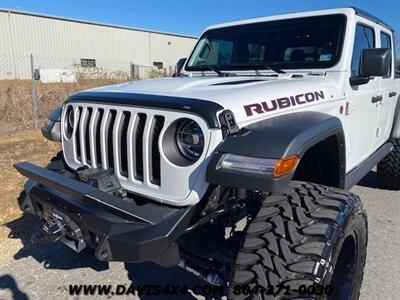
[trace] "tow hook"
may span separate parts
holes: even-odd
[[[41,244],[39,245],[47,244],[53,242],[60,241],[77,252],[79,252],[86,248],[86,244],[83,239],[83,235],[81,230],[75,222],[73,222],[69,216],[55,209],[53,209],[50,215],[47,216],[43,225],[40,231],[32,235],[31,240],[33,244]]]

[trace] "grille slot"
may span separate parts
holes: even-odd
[[[82,107],[78,107],[77,109],[77,113],[75,114],[77,117],[75,121],[76,125],[74,124],[76,132],[75,143],[75,155],[77,160],[82,163],[81,156],[80,137],[80,132],[79,128],[80,128],[81,119]]]
[[[151,130],[150,129],[151,134],[150,153],[151,157],[150,162],[150,180],[153,184],[160,185],[160,153],[158,145],[159,137],[164,124],[165,118],[162,116],[155,116],[153,120]]]
[[[119,156],[121,169],[120,170],[120,174],[125,177],[128,177],[128,163],[127,142],[127,138],[128,128],[131,117],[131,113],[129,112],[123,112],[121,122],[122,126],[121,126],[119,131],[120,151],[120,158]]]
[[[135,134],[134,135],[134,140],[135,146],[134,150],[135,160],[135,178],[140,181],[143,181],[143,143],[144,142],[143,138],[145,125],[147,117],[146,114],[140,113],[139,113],[137,117]]]
[[[95,123],[93,127],[93,129],[95,132],[94,136],[95,136],[94,144],[95,144],[96,165],[98,167],[102,167],[102,158],[101,151],[100,134],[101,130],[100,129],[100,125],[102,122],[104,114],[104,109],[98,109],[97,113],[97,117]]]
[[[115,110],[111,110],[109,114],[109,116],[107,120],[106,131],[107,151],[107,155],[108,167],[110,168],[114,168],[114,158],[113,139],[113,132],[115,119],[116,115],[116,111]]]
[[[88,108],[87,111],[85,120],[84,133],[85,150],[86,164],[90,165],[91,164],[90,141],[89,131],[90,123],[92,115],[92,108]]]

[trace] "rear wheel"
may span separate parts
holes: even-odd
[[[392,139],[391,141],[393,145],[393,149],[382,161],[378,163],[377,167],[377,171],[378,183],[380,187],[387,189],[396,190],[400,190],[400,139]]]
[[[358,197],[346,191],[314,184],[299,182],[292,182],[285,193],[277,195],[261,195],[260,200],[260,208],[254,217],[250,219],[245,229],[242,245],[237,255],[229,286],[229,299],[277,299],[296,298],[319,299],[323,298],[334,299],[356,299],[360,291],[366,256],[367,234],[367,219],[366,214]]]

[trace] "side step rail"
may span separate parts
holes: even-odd
[[[365,161],[361,164],[355,168],[346,175],[345,184],[345,189],[348,190],[360,181],[373,167],[392,151],[394,145],[390,142],[387,142],[382,146]]]

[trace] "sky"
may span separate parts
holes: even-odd
[[[397,55],[400,56],[400,0],[273,0],[161,0],[50,0],[0,0],[0,8],[7,8],[86,20],[168,32],[197,36],[208,26],[219,23],[242,19],[286,13],[329,8],[352,6],[358,7],[383,20],[394,28],[396,32],[397,50]]]
[[[315,0],[213,0],[101,0],[27,0],[23,1],[15,0],[0,0],[0,8],[9,8],[54,15],[134,27],[198,36],[207,26],[215,24],[234,20],[292,12],[338,7],[356,6],[380,18],[388,23],[400,34],[400,0]]]

